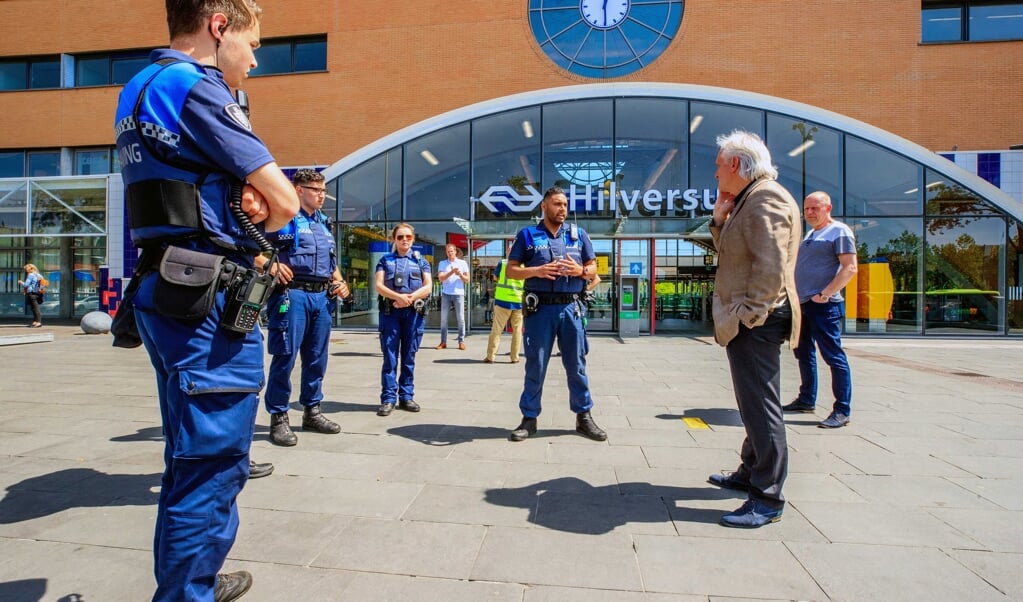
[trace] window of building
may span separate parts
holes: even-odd
[[[0,152],[0,178],[43,177],[60,175],[60,150],[25,151],[21,150],[9,150]]]
[[[473,179],[474,197],[479,199],[491,186],[507,186],[520,195],[528,195],[527,185],[539,191],[540,133],[540,108],[535,106],[524,109],[502,113],[475,120],[472,126]],[[486,199],[475,206],[475,219],[484,219],[503,214],[509,209],[505,204]]]
[[[469,218],[469,174],[470,154],[469,125],[465,123],[447,128],[407,143],[405,157],[406,217],[410,219],[440,219],[449,220],[453,217]]]
[[[924,0],[922,4],[921,39],[923,43],[968,41],[1023,40],[1023,3],[991,0],[973,0],[945,1]]]
[[[256,76],[306,72],[327,71],[327,36],[317,36],[292,39],[275,39],[262,42],[260,48],[256,50],[257,68],[250,71],[249,76]]]
[[[56,88],[60,88],[60,62],[58,57],[53,56],[13,59],[7,59],[0,61],[0,90],[18,90]]]
[[[84,86],[121,85],[127,83],[131,78],[149,64],[149,50],[137,51],[83,55],[75,58],[75,86]]]
[[[880,216],[919,215],[923,208],[923,196],[922,189],[923,170],[920,165],[881,147],[858,138],[846,135],[845,216]]]
[[[764,111],[717,103],[691,102],[688,124],[691,149],[689,189],[717,191],[718,184],[714,176],[718,148],[716,140],[718,136],[728,134],[737,129],[742,129],[764,137]]]
[[[543,144],[541,184],[544,189],[553,186],[559,186],[569,193],[572,185],[584,188],[588,185],[599,186],[614,180],[621,166],[616,164],[613,149],[613,106],[610,98],[544,105],[543,110]]]
[[[780,115],[767,114],[767,144],[779,172],[778,179],[800,204],[807,195],[815,191],[824,191],[830,195],[833,209],[832,214],[837,217],[844,213],[842,173],[841,135],[833,129]]]
[[[103,148],[76,149],[74,152],[74,175],[92,175],[114,173],[120,170],[116,160],[117,154],[114,150],[114,147],[106,147]]]

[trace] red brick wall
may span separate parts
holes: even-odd
[[[617,81],[653,81],[710,85],[753,91],[819,106],[891,131],[932,149],[1003,149],[1023,142],[1023,98],[1016,83],[1023,80],[1023,41],[920,46],[920,0],[889,0],[790,2],[688,0],[680,36],[653,66]],[[328,34],[328,73],[257,78],[247,81],[255,127],[282,164],[329,163],[400,128],[458,107],[515,93],[592,82],[559,70],[544,56],[533,39],[527,19],[527,0],[392,0],[369,2],[350,0],[264,0],[263,38],[319,32]],[[0,56],[124,49],[167,44],[162,2],[127,0],[5,0],[0,3]],[[0,93],[0,148],[102,145],[113,143],[111,123],[117,88]]]

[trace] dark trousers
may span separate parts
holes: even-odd
[[[30,310],[33,315],[33,321],[37,323],[41,322],[41,315],[39,303],[39,295],[35,293],[25,293],[26,305]]]
[[[780,393],[780,366],[781,346],[788,336],[791,325],[791,309],[783,307],[770,314],[762,326],[751,329],[741,326],[738,334],[726,347],[737,405],[747,434],[740,451],[741,461],[735,478],[751,483],[750,497],[755,498],[774,508],[784,506],[782,487],[787,475],[788,452]]]

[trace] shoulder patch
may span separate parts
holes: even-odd
[[[236,103],[231,103],[224,108],[227,115],[244,128],[249,131],[252,130],[250,122],[243,109]]]

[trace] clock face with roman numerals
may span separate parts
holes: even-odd
[[[590,78],[601,79],[619,77],[638,71],[651,63],[667,49],[678,33],[684,10],[684,0],[528,0],[530,25],[539,46],[555,64],[575,74]]]

